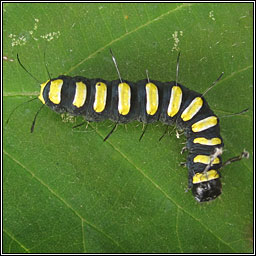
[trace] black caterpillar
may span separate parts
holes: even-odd
[[[115,122],[115,126],[105,139],[106,140],[113,131],[118,123],[125,123],[136,120],[145,123],[150,123],[160,121],[168,126],[176,124],[178,128],[184,130],[184,133],[187,138],[187,144],[188,156],[186,164],[188,168],[188,187],[192,188],[192,192],[197,202],[211,201],[220,195],[222,191],[220,168],[224,165],[248,156],[242,155],[229,160],[223,165],[221,157],[224,145],[220,133],[219,118],[213,113],[203,95],[187,88],[177,82],[179,58],[178,54],[177,66],[176,81],[168,82],[159,82],[148,78],[137,82],[133,82],[122,80],[115,59],[111,51],[113,60],[119,76],[119,80],[107,81],[99,78],[91,79],[79,76],[73,77],[62,75],[56,78],[50,79],[41,85],[41,89],[39,97],[40,101],[58,113],[62,113],[67,112],[72,115],[76,116],[81,115],[88,121],[98,122],[109,119]],[[23,69],[33,77],[24,67],[21,63],[17,55],[18,60]],[[32,131],[35,123],[36,117],[40,110],[36,114],[32,127]],[[220,79],[221,75],[216,81]]]

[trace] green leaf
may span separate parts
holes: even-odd
[[[3,90],[4,122],[16,106],[38,95],[40,89],[38,83],[21,68],[16,59],[17,52],[22,63],[39,81],[45,82],[48,78],[44,62],[44,54],[51,77],[56,77],[61,74],[84,76],[90,78],[118,79],[109,51],[111,47],[117,60],[122,77],[133,82],[147,77],[144,70],[148,69],[150,79],[165,81],[175,80],[177,52],[181,51],[178,82],[193,90],[203,93],[223,71],[225,76],[206,96],[208,102],[221,121],[221,132],[225,145],[224,160],[237,155],[244,149],[251,153],[250,159],[239,161],[222,169],[223,194],[212,202],[200,204],[195,201],[190,191],[186,193],[187,183],[187,170],[181,167],[180,162],[186,161],[186,156],[180,154],[185,138],[177,139],[174,132],[158,141],[166,129],[162,124],[150,124],[142,141],[138,141],[142,131],[142,125],[136,122],[119,126],[105,143],[103,139],[113,127],[112,122],[92,123],[75,129],[71,127],[83,121],[81,117],[73,118],[58,115],[46,106],[41,110],[36,121],[34,133],[30,134],[30,128],[36,112],[43,105],[37,100],[21,105],[12,115],[8,124],[4,124],[3,217],[4,232],[3,241],[4,253],[84,253],[164,253],[252,253],[253,207],[253,41],[253,3],[187,3],[152,4],[140,3],[127,4],[115,3],[5,3],[4,8],[3,46],[4,64]],[[242,115],[220,118],[240,111],[248,107],[249,111]]]

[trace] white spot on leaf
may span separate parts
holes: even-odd
[[[177,51],[181,50],[179,48],[179,43],[180,41],[179,36],[182,37],[183,35],[183,31],[175,31],[172,35],[174,42],[174,44],[172,48],[172,51],[176,50]]]
[[[21,46],[26,44],[30,38],[34,39],[36,41],[40,40],[38,39],[40,38],[50,41],[54,39],[59,37],[61,33],[59,32],[61,31],[47,33],[43,35],[37,36],[35,36],[39,26],[39,19],[37,18],[34,19],[35,23],[33,25],[33,29],[23,33],[22,35],[9,34],[9,38],[11,38],[11,45],[12,47],[17,46]]]
[[[209,12],[209,18],[211,18],[214,22],[215,20],[215,16],[214,18],[213,10]]]

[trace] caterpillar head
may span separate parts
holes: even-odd
[[[216,178],[218,179],[214,179],[198,183],[194,184],[193,183],[192,192],[195,198],[198,202],[203,202],[213,200],[218,197],[221,193],[222,187],[221,183],[220,178]]]
[[[212,169],[206,172],[198,173],[197,173],[193,176],[192,187],[192,192],[195,198],[198,202],[203,202],[212,200],[218,197],[221,193],[222,187],[220,179],[220,175],[217,170]]]

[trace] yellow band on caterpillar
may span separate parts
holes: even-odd
[[[215,179],[219,178],[219,175],[216,170],[210,170],[205,173],[196,173],[193,177],[193,184],[204,182]]]
[[[203,101],[201,97],[196,97],[190,104],[183,112],[181,115],[182,120],[185,121],[191,120],[198,112],[201,108],[203,105]]]
[[[215,138],[209,139],[201,137],[197,137],[199,138],[195,138],[193,141],[193,143],[197,143],[198,144],[212,146],[221,144],[222,142],[220,138]]]
[[[182,91],[180,87],[178,86],[173,86],[172,88],[170,101],[168,107],[167,112],[168,116],[173,117],[177,114],[180,108],[180,107],[182,100]]]
[[[197,122],[192,125],[192,131],[195,132],[200,132],[210,128],[214,126],[218,123],[218,120],[216,116],[211,116],[206,118],[205,118],[200,121]]]
[[[76,82],[76,89],[74,99],[72,104],[78,108],[82,107],[84,105],[86,98],[87,94],[87,90],[86,85],[82,82]]]
[[[102,82],[97,82],[95,86],[95,100],[93,106],[95,112],[99,113],[103,111],[105,109],[107,96],[107,86],[106,84]]]
[[[127,115],[129,113],[131,105],[131,90],[130,86],[126,83],[120,83],[118,86],[118,108],[119,114],[123,115]]]
[[[49,95],[49,99],[52,103],[57,104],[59,104],[61,100],[61,91],[63,83],[63,80],[62,79],[59,79],[51,81]]]
[[[156,85],[152,83],[147,83],[146,86],[146,111],[148,115],[153,115],[157,112],[159,103],[159,98],[158,89]]]
[[[43,94],[45,86],[48,84],[49,80],[46,80],[48,81],[40,85],[41,86],[40,95],[38,97],[40,101],[44,104],[45,104],[45,101],[43,97]]]
[[[194,157],[193,162],[196,163],[202,163],[207,165],[210,164],[211,159],[210,156],[204,155],[196,155],[198,156]],[[218,164],[220,163],[220,159],[217,157],[213,160],[212,164]]]

